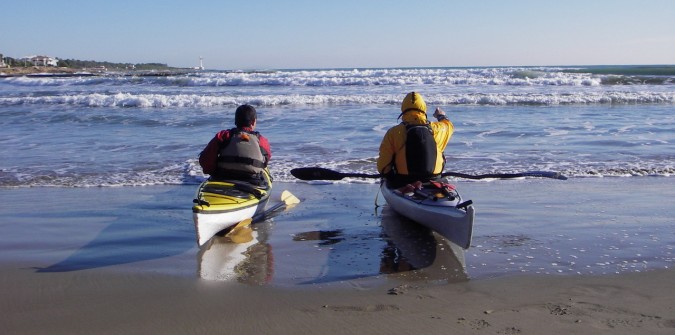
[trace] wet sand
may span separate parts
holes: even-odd
[[[474,243],[468,251],[460,252],[435,235],[395,219],[387,210],[373,211],[376,186],[365,184],[331,185],[278,184],[276,190],[289,189],[304,200],[300,205],[252,229],[252,242],[242,255],[232,244],[216,238],[205,248],[197,249],[188,206],[195,186],[73,189],[47,188],[0,190],[2,230],[0,264],[0,332],[4,334],[130,334],[153,333],[179,334],[266,333],[285,334],[310,333],[341,334],[367,333],[418,334],[533,334],[556,333],[593,334],[672,334],[675,329],[675,295],[672,290],[675,274],[672,265],[673,211],[668,202],[673,196],[672,178],[622,178],[611,180],[577,180],[563,185],[555,181],[520,181],[489,183],[458,183],[460,193],[474,200],[478,210]],[[589,239],[567,239],[575,228],[593,231]],[[633,249],[639,250],[639,267],[622,266],[633,258]],[[566,252],[587,248],[575,256],[575,264],[566,261]],[[632,198],[619,191],[635,187],[638,196]],[[546,256],[544,244],[556,250],[559,255]],[[44,196],[39,209],[29,204]],[[602,242],[611,235],[620,235],[617,241]],[[518,211],[508,210],[514,201],[522,208]],[[591,244],[611,246],[594,251]],[[545,257],[560,258],[554,265]],[[566,221],[567,227],[552,228]]]

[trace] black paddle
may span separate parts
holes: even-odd
[[[340,180],[347,177],[360,178],[380,178],[381,174],[347,173],[343,173],[325,168],[315,167],[305,167],[303,168],[296,168],[291,170],[291,174],[295,177],[302,180]],[[536,177],[557,179],[566,181],[567,177],[557,172],[539,171],[530,171],[529,172],[502,174],[490,174],[472,175],[455,172],[445,172],[440,175],[444,178],[449,176],[470,179],[504,178]]]

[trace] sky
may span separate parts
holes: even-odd
[[[161,63],[177,67],[197,67],[202,56],[205,68],[218,70],[257,69],[507,66],[675,64],[675,0],[573,0],[557,1],[535,0],[420,0],[410,1],[388,0],[242,0],[70,0],[66,1],[32,0],[30,1],[4,1],[0,7],[0,54],[15,58],[33,55],[44,55],[65,59],[93,60],[121,63]]]

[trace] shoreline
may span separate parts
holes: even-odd
[[[30,67],[22,67],[4,68],[0,68],[0,78],[7,77],[12,77],[31,76],[43,74],[46,75],[57,76],[61,75],[64,76],[68,76],[73,75],[79,72],[86,72],[86,69],[77,69],[61,67],[43,66],[32,66]]]
[[[145,77],[160,77],[184,75],[214,71],[225,73],[268,73],[277,71],[275,70],[202,70],[187,68],[178,68],[147,70],[107,70],[80,68],[80,69],[60,67],[42,67],[32,66],[30,67],[0,68],[0,78],[13,78],[17,77],[40,78],[45,77],[49,78],[68,77],[93,76],[130,77],[136,76]]]
[[[0,68],[0,78],[13,78],[18,77],[39,78],[46,77],[50,78],[67,77],[94,76],[169,76],[187,74],[197,72],[197,70],[189,69],[173,69],[151,70],[110,71],[98,69],[90,69],[84,68],[80,69],[60,67],[42,67],[34,66],[30,67]]]

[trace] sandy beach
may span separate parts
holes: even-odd
[[[564,333],[587,334],[672,334],[675,327],[674,301],[672,290],[675,274],[672,270],[614,276],[552,278],[543,276],[516,276],[503,279],[472,281],[445,286],[403,285],[392,295],[391,287],[308,290],[287,290],[256,286],[246,286],[148,274],[125,274],[96,271],[37,275],[26,269],[9,269],[5,266],[2,272],[2,334],[141,334],[154,333],[177,334],[295,334],[299,333],[320,334],[477,334],[555,334]]]
[[[32,188],[0,190],[2,230],[0,265],[0,333],[5,334],[298,334],[554,334],[672,334],[675,327],[672,260],[673,210],[666,202],[673,197],[672,178],[645,178],[554,181],[524,180],[483,183],[457,182],[461,192],[475,201],[478,212],[474,243],[463,255],[456,255],[437,237],[416,231],[416,237],[393,232],[386,212],[373,212],[376,184],[311,185],[300,183],[278,183],[275,190],[288,189],[302,198],[303,203],[253,228],[258,243],[251,246],[243,259],[235,260],[233,278],[204,278],[205,258],[225,261],[235,253],[211,254],[196,247],[189,207],[194,185],[116,188]],[[563,254],[584,247],[588,250],[560,271],[563,261],[523,257],[537,264],[518,264],[517,257],[532,249],[544,254],[543,243]],[[567,240],[568,230],[554,227],[573,220],[572,229],[589,229],[591,238]],[[602,240],[618,231],[639,238],[642,231],[649,237],[624,244]],[[633,248],[640,249],[641,267],[622,266],[619,260]],[[419,239],[430,239],[436,247],[416,255],[406,251],[419,245]],[[407,259],[407,263],[384,257],[393,249]],[[25,204],[38,197],[46,199],[39,210]],[[606,243],[615,249],[593,251],[592,246]],[[210,247],[225,251],[231,244],[212,243]],[[618,260],[600,263],[594,259],[609,255]],[[637,190],[633,198],[620,191],[629,188]],[[489,245],[499,235],[501,250]],[[512,244],[516,235],[522,245]],[[524,229],[513,232],[515,223]]]

